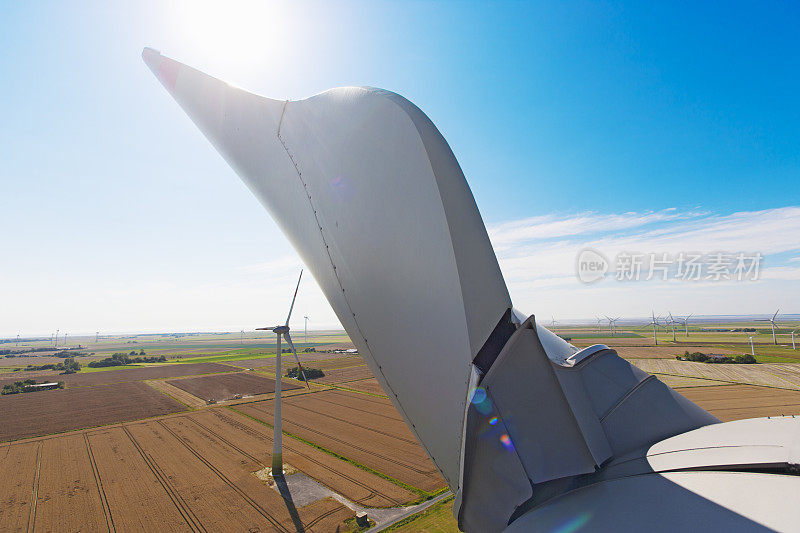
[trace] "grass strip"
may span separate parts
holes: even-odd
[[[453,496],[445,498],[419,513],[409,516],[395,523],[382,531],[396,531],[418,520],[428,518],[435,514],[441,513],[442,509],[445,505],[452,504]],[[442,526],[449,525],[455,521],[449,511],[446,511],[448,524],[442,524]],[[453,530],[457,531],[457,528]]]

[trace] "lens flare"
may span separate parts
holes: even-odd
[[[489,420],[489,424],[493,426],[497,424],[498,423],[498,419],[497,417],[493,417]]]
[[[513,443],[509,436],[506,434],[504,434],[500,436],[500,440],[504,447],[508,450],[513,450],[514,448]]]

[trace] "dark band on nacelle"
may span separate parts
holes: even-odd
[[[473,360],[473,364],[479,369],[482,375],[486,374],[513,333],[516,331],[517,327],[512,321],[512,311],[510,307],[505,312],[476,356]]]

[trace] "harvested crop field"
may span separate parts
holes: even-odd
[[[316,380],[317,382],[326,383],[341,383],[372,378],[373,374],[365,364],[361,364],[361,365],[348,367],[328,369],[324,370],[325,376]]]
[[[248,396],[271,393],[275,393],[275,380],[245,372],[226,374],[171,380],[167,383],[205,400],[225,400],[233,398],[235,395]],[[291,390],[301,388],[300,384],[282,381],[282,390]]]
[[[0,522],[5,530],[116,531],[334,531],[344,529],[344,521],[354,513],[333,499],[323,499],[298,509],[288,504],[276,491],[269,489],[251,473],[262,467],[263,461],[243,453],[234,445],[213,436],[187,417],[143,422],[30,441],[0,445],[0,473],[6,481],[0,488]]]
[[[284,435],[284,461],[351,500],[364,506],[383,507],[401,505],[415,498],[415,494],[386,480],[302,442]],[[253,462],[257,465],[269,465],[272,442],[272,428],[228,409],[209,409],[178,418],[190,421],[189,427],[201,438],[224,449],[233,454],[236,460]]]
[[[178,412],[186,409],[183,405],[143,383],[133,382],[110,385],[44,391],[0,396],[0,441],[13,440],[133,420]]]
[[[167,364],[155,366],[115,370],[109,370],[85,373],[80,373],[61,376],[60,380],[65,381],[68,388],[120,383],[153,379],[187,376],[213,373],[230,372],[232,367],[215,363],[189,363],[185,364]]]
[[[675,389],[681,394],[705,409],[724,422],[748,418],[800,414],[800,391],[785,390],[749,385],[722,385],[711,387],[692,387]]]
[[[387,396],[376,379],[374,377],[356,381],[351,381],[341,385],[342,387],[368,393],[383,396]]]
[[[275,361],[274,355],[271,357],[265,357],[241,360],[236,360],[224,363],[228,365],[239,368],[257,368],[261,367],[268,366],[274,367]]]
[[[711,380],[800,390],[800,365],[793,363],[732,364],[714,364],[662,359],[643,359],[630,361],[635,365],[646,372],[658,375],[663,374],[707,379]]]
[[[430,492],[444,487],[444,481],[418,442],[388,399],[339,389],[286,397],[283,402],[283,426],[285,431],[414,487]],[[273,424],[273,400],[236,405],[236,410],[269,424]]]

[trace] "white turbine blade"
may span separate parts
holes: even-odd
[[[779,314],[780,309],[779,308],[773,316],[771,320],[774,321],[777,316],[778,312]]]
[[[292,313],[296,298],[299,289],[299,285],[302,278],[303,272],[302,268],[297,283],[293,298],[291,303],[290,308],[285,325],[287,326],[289,325],[289,321]]]
[[[290,347],[293,353],[301,374],[306,385],[308,389],[311,389],[307,379],[297,353],[290,336],[288,332],[283,335],[283,336],[287,343]]]
[[[474,360],[487,354],[492,362],[513,326],[505,317],[513,305],[480,213],[456,158],[438,129],[420,109],[398,94],[374,88],[352,87],[333,89],[303,100],[284,101],[265,98],[240,89],[166,57],[153,49],[144,49],[143,60],[270,213],[321,288],[335,314],[384,390],[391,390],[390,399],[454,491],[458,488],[461,468],[461,444]],[[496,329],[500,342],[486,343]]]

